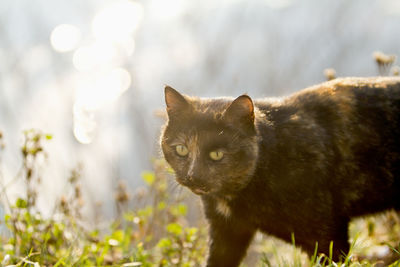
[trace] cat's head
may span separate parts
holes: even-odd
[[[249,96],[243,95],[235,99],[220,98],[216,99],[204,99],[194,98],[182,95],[168,85],[165,89],[165,98],[167,109],[168,121],[163,130],[161,141],[162,150],[167,161],[175,171],[177,181],[199,195],[214,194],[227,197],[233,196],[247,185],[254,172],[258,156],[258,140],[254,122],[255,118],[253,102]]]

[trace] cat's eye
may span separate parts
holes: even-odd
[[[218,161],[222,159],[224,155],[225,154],[221,151],[211,151],[209,154],[210,158],[215,161]]]
[[[176,151],[176,152],[178,155],[183,157],[187,155],[188,153],[189,152],[187,147],[183,145],[178,145],[175,147]]]

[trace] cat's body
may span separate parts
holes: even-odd
[[[201,196],[207,218],[210,224],[210,248],[207,266],[238,266],[256,230],[290,241],[293,232],[297,244],[309,254],[313,253],[318,241],[318,251],[328,254],[331,240],[335,259],[348,251],[348,224],[351,218],[390,209],[400,210],[400,78],[374,78],[366,79],[350,78],[331,81],[302,91],[280,101],[257,100],[253,102],[248,96],[242,96],[237,98],[203,99],[184,97],[171,88],[166,87],[166,98],[169,120],[163,132],[162,147],[166,159],[175,171],[179,182]]]

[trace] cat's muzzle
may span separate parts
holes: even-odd
[[[198,195],[203,195],[209,193],[210,190],[205,184],[197,182],[197,180],[196,180],[191,177],[190,178],[184,179],[177,178],[177,181],[182,185],[188,188],[194,193]]]

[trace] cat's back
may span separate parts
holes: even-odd
[[[371,107],[375,106],[382,109],[393,108],[400,99],[400,77],[383,77],[361,78],[350,77],[348,78],[340,78],[304,89],[286,100],[289,105],[312,105],[310,106],[325,104],[346,105],[354,109],[347,111],[354,111],[355,108]]]
[[[344,105],[354,105],[357,101],[361,104],[367,104],[370,106],[379,100],[390,99],[395,101],[400,99],[400,77],[376,77],[368,78],[349,77],[345,78],[340,78],[309,87],[287,97],[257,99],[254,104],[264,113],[268,113],[274,110],[290,109],[294,110],[300,107],[309,110],[315,107],[334,103]]]
[[[387,128],[390,125],[395,128],[399,128],[400,112],[400,77],[387,77],[357,78],[352,77],[348,78],[340,78],[304,89],[288,97],[275,100],[267,99],[257,99],[255,103],[262,117],[266,117],[269,121],[277,126],[282,126],[286,127],[295,126],[302,126],[307,127],[316,126],[320,126],[324,128],[334,127],[338,129],[342,127],[347,127],[352,124],[356,124],[353,128],[365,126],[374,127],[383,127]]]
[[[368,153],[372,157],[377,157],[377,153],[386,154],[390,152],[400,154],[400,77],[377,77],[373,78],[342,78],[323,83],[303,90],[277,102],[260,101],[256,102],[262,114],[268,121],[268,127],[259,127],[264,130],[263,135],[272,128],[278,143],[294,147],[298,150],[302,149],[310,153],[315,148],[315,154],[320,154],[321,150],[330,151],[334,154],[349,160],[355,157],[367,159]]]
[[[326,183],[332,191],[334,199],[341,199],[343,209],[347,210],[351,207],[353,215],[361,214],[378,210],[394,202],[391,198],[396,198],[400,191],[400,132],[400,77],[378,77],[376,78],[348,78],[338,79],[320,84],[303,90],[278,102],[256,101],[261,112],[269,121],[269,127],[260,127],[261,133],[267,141],[262,143],[263,150],[270,153],[262,153],[261,164],[268,165],[275,176],[288,183],[281,182],[283,190],[287,190],[289,184],[295,184],[293,192],[298,191],[302,185],[293,181],[307,180],[309,186],[315,185],[319,189]],[[384,199],[380,194],[384,190],[388,196]]]
[[[380,139],[395,138],[397,141],[400,131],[400,77],[350,78],[337,79],[320,84],[306,89],[294,95],[286,100],[283,105],[283,109],[288,109],[299,116],[308,117],[310,121],[314,121],[318,125],[329,131],[345,134],[351,134],[352,137],[361,140],[365,137]]]

